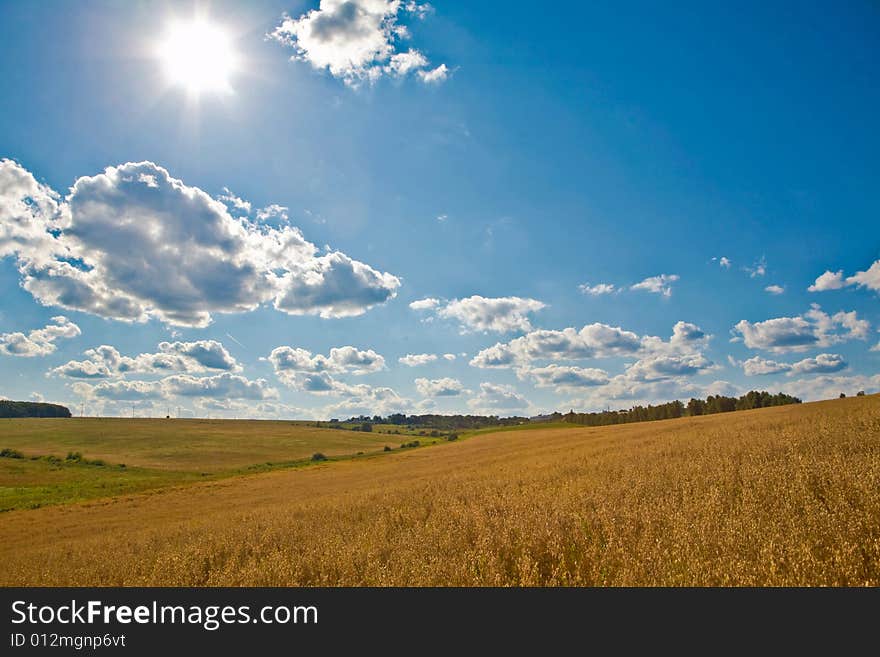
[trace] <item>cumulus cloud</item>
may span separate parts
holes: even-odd
[[[585,368],[570,366],[563,366],[553,364],[543,367],[521,369],[518,373],[521,378],[531,378],[539,388],[574,388],[589,387],[605,385],[610,381],[607,371],[595,368]]]
[[[294,59],[309,63],[315,69],[327,71],[350,86],[357,86],[365,81],[372,82],[384,76],[401,77],[415,73],[424,83],[436,83],[444,81],[450,72],[444,63],[432,69],[428,59],[419,49],[400,50],[400,43],[409,37],[409,29],[400,21],[409,15],[422,19],[430,12],[430,5],[398,0],[321,0],[318,8],[311,10],[295,19],[286,14],[268,37],[294,50]]]
[[[852,397],[860,391],[864,391],[869,394],[877,393],[880,389],[880,374],[871,376],[864,375],[842,376],[822,375],[809,378],[794,380],[786,383],[786,392],[808,401],[837,398],[841,392]]]
[[[735,325],[734,332],[741,336],[746,346],[753,349],[760,349],[778,353],[793,351],[802,351],[815,347],[825,347],[854,339],[866,339],[870,328],[869,322],[858,318],[856,311],[846,312],[841,311],[832,316],[822,311],[818,305],[813,304],[810,310],[801,316],[776,318],[754,323],[742,320]]]
[[[78,361],[72,360],[50,371],[50,374],[71,378],[86,379],[108,378],[130,374],[164,374],[169,372],[190,373],[198,373],[210,370],[240,372],[242,367],[220,342],[213,340],[200,340],[191,342],[159,342],[157,353],[143,353],[132,357],[122,355],[114,346],[102,345],[84,352],[85,360]]]
[[[456,299],[443,303],[436,299],[430,298],[417,301],[410,304],[411,308],[418,311],[432,310],[441,318],[457,320],[464,331],[490,331],[502,333],[517,331],[528,331],[532,329],[528,315],[544,308],[546,304],[535,299],[516,297],[489,298],[477,295],[461,299]]]
[[[808,291],[812,292],[816,292],[840,289],[846,285],[842,270],[835,272],[827,271],[818,277],[814,283],[808,287]]]
[[[9,159],[0,163],[0,256],[16,254],[23,287],[44,305],[64,307],[118,320],[143,322],[154,317],[169,324],[202,327],[212,322],[212,313],[248,312],[269,301],[279,310],[293,315],[314,314],[327,318],[359,315],[395,296],[401,281],[337,251],[319,255],[316,245],[306,241],[298,228],[288,225],[274,227],[230,214],[228,207],[197,188],[188,186],[151,161],[108,167],[101,175],[80,177],[62,202],[51,191],[32,183],[33,176]]]
[[[438,357],[434,354],[422,353],[424,354],[408,354],[398,359],[400,363],[409,367],[414,367],[424,365],[430,362],[436,361]]]
[[[657,381],[680,377],[686,377],[707,372],[716,369],[711,361],[701,354],[671,355],[659,355],[649,356],[638,361],[626,370],[626,375],[630,380],[641,381]]]
[[[435,298],[422,298],[424,299],[417,300],[410,303],[409,306],[412,310],[421,311],[434,309],[440,304],[440,300]]]
[[[829,374],[839,372],[848,366],[847,361],[839,354],[822,354],[793,363],[786,363],[763,359],[757,356],[742,362],[744,373],[749,376],[768,375],[785,372],[790,376],[815,373]]]
[[[462,384],[458,379],[448,378],[433,379],[421,378],[416,379],[414,383],[419,394],[425,397],[449,397],[461,395],[465,390]]]
[[[634,332],[600,323],[587,324],[579,330],[568,328],[560,330],[549,330],[543,329],[532,331],[507,343],[498,343],[477,353],[470,362],[472,366],[482,368],[500,368],[518,366],[525,366],[534,361],[545,360],[580,360],[592,358],[607,358],[617,356],[644,356],[664,354],[689,353],[704,347],[710,337],[696,325],[681,321],[673,327],[673,334],[667,342],[656,336],[640,336]]]
[[[445,353],[447,354],[443,354],[443,358],[448,361],[455,361],[457,357],[456,354],[452,353]]]
[[[876,260],[867,270],[858,272],[852,276],[844,278],[842,270],[835,272],[827,271],[818,277],[813,285],[809,286],[808,291],[812,292],[816,292],[840,289],[849,286],[853,286],[864,287],[875,292],[880,291],[880,260]]]
[[[344,392],[345,386],[334,380],[330,375],[341,373],[364,375],[385,369],[385,358],[372,349],[362,350],[352,346],[347,346],[331,348],[329,355],[314,354],[306,349],[280,346],[272,350],[267,359],[273,366],[276,376],[287,385],[310,392]]]
[[[75,393],[85,398],[95,398],[122,401],[157,399],[172,399],[177,397],[192,398],[240,399],[255,400],[274,399],[278,397],[278,391],[268,386],[264,379],[250,380],[243,376],[226,372],[214,376],[196,377],[186,374],[169,376],[157,381],[126,380],[106,381],[96,384],[77,382],[71,386]]]
[[[662,274],[647,278],[642,281],[631,286],[631,290],[640,290],[662,295],[665,297],[670,297],[672,293],[672,284],[679,280],[679,276],[675,274]]]
[[[514,386],[485,382],[480,384],[480,391],[467,403],[471,408],[479,412],[490,413],[501,413],[527,409],[530,405],[529,401],[517,392]]]
[[[785,291],[785,287],[781,286],[773,284],[774,285],[768,285],[763,289],[768,293],[774,295],[782,295]]]
[[[613,284],[603,283],[592,285],[585,283],[578,286],[578,288],[584,295],[597,296],[614,293],[617,290]]]
[[[59,339],[70,339],[78,336],[82,333],[78,326],[63,316],[54,316],[48,325],[40,329],[32,330],[28,333],[16,332],[0,334],[0,353],[11,356],[26,357],[44,356],[55,352],[57,348],[55,342]]]

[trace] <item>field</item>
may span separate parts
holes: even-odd
[[[328,457],[352,456],[380,451],[387,444],[395,448],[401,441],[397,436],[333,429],[318,429],[301,422],[91,418],[66,419],[0,419],[0,449],[13,449],[24,455],[23,459],[0,458],[0,511],[82,500],[275,468],[306,462],[318,451]],[[102,466],[64,458],[71,452],[79,452],[86,461],[104,461]]]
[[[81,503],[12,511],[0,515],[0,583],[7,585],[853,585],[880,585],[880,396],[873,396],[692,418],[597,428],[543,428],[487,433],[431,447],[183,485]]]

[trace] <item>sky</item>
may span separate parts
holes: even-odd
[[[577,3],[340,0],[220,2],[5,2],[0,9],[0,397],[66,403],[76,414],[323,419],[397,412],[515,415],[598,410],[758,389],[817,399],[880,391],[880,137],[875,122],[880,113],[880,8],[874,3],[633,3],[619,7]]]

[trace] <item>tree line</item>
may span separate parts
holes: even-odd
[[[635,406],[626,410],[606,411],[576,414],[573,410],[561,416],[562,420],[569,423],[591,426],[600,426],[677,418],[688,416],[695,416],[801,403],[800,399],[783,393],[771,394],[765,391],[751,391],[737,398],[718,395],[709,395],[705,400],[691,398],[687,404],[678,400],[658,405]]]
[[[31,402],[4,400],[0,400],[0,418],[24,418],[28,417],[43,418],[72,417],[70,410],[66,407],[61,405],[41,402]]]

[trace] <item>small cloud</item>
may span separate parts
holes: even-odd
[[[777,285],[769,285],[763,289],[773,295],[782,295],[785,291],[785,287]]]
[[[745,267],[743,268],[750,276],[752,278],[762,277],[766,275],[767,265],[766,259],[763,255],[752,267]]]
[[[651,293],[660,294],[665,297],[670,297],[672,293],[672,283],[679,281],[679,276],[675,274],[661,274],[657,276],[649,277],[638,283],[632,285],[630,289],[647,291]]]
[[[617,290],[613,284],[601,283],[591,286],[588,282],[577,286],[581,293],[592,296],[597,296],[614,293]]]
[[[817,292],[841,289],[847,284],[844,280],[843,271],[840,270],[836,272],[826,271],[816,279],[814,283],[808,287],[808,292]]]

